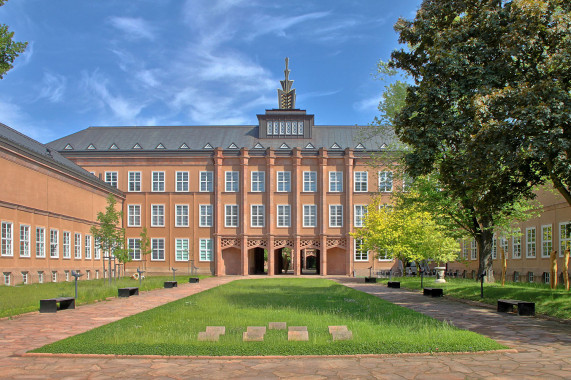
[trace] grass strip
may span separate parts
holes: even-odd
[[[100,354],[149,355],[241,355],[324,355],[478,351],[501,349],[505,347],[488,338],[475,333],[459,329],[449,324],[393,304],[373,296],[324,279],[256,279],[252,280],[240,280],[220,286],[54,343],[35,350],[35,352]],[[287,330],[267,330],[263,342],[242,342],[242,334],[248,326],[268,326],[268,322],[287,322],[288,326],[307,326],[309,333],[309,342],[293,342],[287,340]],[[226,326],[226,334],[220,336],[220,342],[197,341],[198,332],[205,331],[206,326]],[[328,331],[329,325],[346,325],[353,333],[353,339],[346,341],[333,341]]]

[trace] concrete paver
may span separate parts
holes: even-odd
[[[30,313],[10,319],[0,320],[0,378],[83,379],[132,378],[175,379],[236,379],[240,378],[261,379],[296,378],[305,379],[348,378],[371,379],[473,379],[480,378],[571,379],[571,326],[554,321],[498,313],[490,309],[466,304],[443,298],[424,297],[421,293],[389,288],[383,285],[358,283],[349,278],[338,278],[340,283],[448,322],[458,327],[477,332],[515,349],[505,352],[442,354],[435,355],[419,354],[340,357],[218,358],[107,357],[67,356],[42,357],[20,356],[27,351],[66,337],[71,336],[125,317],[242,277],[217,277],[201,280],[199,284],[181,284],[178,288],[145,292],[138,297],[115,299],[52,314]]]

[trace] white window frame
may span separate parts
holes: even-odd
[[[58,282],[58,272],[56,271],[52,271],[51,274],[51,278],[52,282]]]
[[[189,227],[189,205],[187,204],[175,204],[175,227]]]
[[[163,204],[151,204],[151,227],[164,227],[165,225],[165,205]]]
[[[239,192],[239,171],[225,171],[225,192]]]
[[[291,225],[291,206],[288,204],[282,204],[280,205],[276,205],[277,209],[277,227],[281,227],[283,228],[290,227]]]
[[[354,227],[363,227],[364,225],[364,218],[367,213],[367,205],[354,205]]]
[[[141,182],[142,184],[141,178],[142,180],[142,172],[140,171],[129,171],[128,174],[128,192],[140,192],[142,191]]]
[[[541,248],[542,246],[541,257],[544,258],[549,258],[553,249],[553,227],[550,223],[549,225],[542,225],[541,230],[542,231],[541,238]],[[546,230],[548,230],[548,236],[547,234],[548,239],[546,239]]]
[[[393,190],[393,173],[390,171],[380,171],[382,172],[378,172],[378,177],[379,185],[378,183],[379,188],[379,192],[392,192]]]
[[[180,262],[188,262],[189,260],[189,239],[187,238],[176,238],[175,241],[175,261]]]
[[[536,228],[534,227],[530,227],[526,228],[526,258],[536,258],[537,256],[537,237]],[[530,236],[530,233],[532,233],[532,236]]]
[[[129,204],[128,207],[128,227],[140,227],[141,225],[141,205],[139,204]]]
[[[3,272],[4,284],[6,286],[10,286],[11,284],[11,272]]]
[[[303,171],[303,192],[317,192],[317,172],[315,171]]]
[[[311,228],[317,226],[317,205],[313,204],[304,204],[303,207],[303,227]]]
[[[232,228],[239,227],[238,206],[237,204],[226,204],[225,207],[225,227],[230,228]]]
[[[189,172],[187,171],[176,171],[175,174],[175,192],[189,192]]]
[[[91,235],[85,234],[84,237],[85,241],[84,242],[84,258],[88,260],[92,259],[91,258],[92,247],[91,243],[92,239],[91,240]]]
[[[521,254],[521,236],[515,236],[515,234],[512,238],[512,259],[521,259],[522,255]]]
[[[329,174],[329,192],[342,192],[343,190],[343,172],[341,171],[330,171]]]
[[[74,236],[74,259],[81,259],[82,257],[82,237],[80,233],[75,233]]]
[[[355,171],[354,174],[354,192],[368,192],[368,172],[366,171]]]
[[[472,239],[471,241],[470,250],[471,254],[470,259],[473,260],[477,260],[477,245],[475,239]]]
[[[204,262],[211,262],[213,259],[213,248],[212,239],[199,239],[199,261]]]
[[[151,176],[151,192],[165,192],[165,171],[152,171]]]
[[[329,227],[332,228],[338,228],[343,227],[343,205],[329,205]]]
[[[200,171],[200,186],[199,191],[202,192],[213,192],[213,172],[211,171]]]
[[[362,239],[354,239],[354,261],[357,262],[368,262],[369,260],[369,251],[363,252],[363,250],[358,248],[362,247],[363,242]]]
[[[13,240],[14,242],[13,233],[13,222],[6,222],[2,221],[1,224],[1,256],[9,257],[13,257]]]
[[[265,192],[265,172],[263,171],[252,171],[251,174],[251,192]]]
[[[289,171],[277,171],[276,177],[277,183],[277,192],[290,192],[291,190],[291,172]]]
[[[26,285],[29,283],[29,273],[27,271],[23,271],[21,272],[22,278],[22,282],[25,286]]]
[[[94,241],[94,260],[100,260],[101,258],[101,248],[100,246],[97,238],[95,238]]]
[[[39,258],[45,258],[46,253],[45,246],[45,238],[46,236],[44,227],[36,227],[36,257]]]
[[[65,259],[71,259],[71,232],[67,231],[64,231],[62,237],[62,258]]]
[[[250,206],[251,213],[250,217],[251,223],[251,227],[254,228],[261,228],[265,227],[265,206],[260,204],[254,204]]]
[[[21,224],[20,227],[20,240],[19,238],[20,246],[20,257],[28,258],[31,257],[30,242],[31,238],[30,237],[30,232],[31,228],[30,225]]]
[[[141,250],[140,245],[141,239],[139,238],[128,238],[127,243],[130,258],[134,261],[140,261],[141,259]]]
[[[559,223],[559,246],[560,248],[559,253],[559,257],[563,257],[564,255],[564,251],[570,247],[571,246],[571,222],[563,222]],[[565,235],[570,236],[570,237],[564,237]]]
[[[492,240],[492,244],[491,251],[492,260],[496,260],[497,258],[497,237],[494,233]]]
[[[509,256],[509,244],[508,239],[507,239],[504,237],[500,237],[499,242],[499,246],[503,248],[505,257],[507,259]]]
[[[199,227],[212,227],[213,225],[213,206],[210,204],[200,204],[199,207]]]
[[[151,241],[151,247],[152,251],[151,256],[151,261],[165,261],[165,239],[163,238],[152,238]]]
[[[36,272],[38,273],[38,283],[42,284],[43,282],[44,284],[44,273],[45,272],[41,271]]]
[[[113,187],[118,188],[118,172],[116,171],[105,171],[105,182],[109,185]]]

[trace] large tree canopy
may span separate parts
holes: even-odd
[[[16,57],[25,50],[28,42],[15,42],[11,39],[13,39],[14,32],[10,32],[7,25],[0,24],[0,79],[2,79],[6,72],[13,68],[13,63]],[[4,5],[6,0],[0,0],[0,6]]]

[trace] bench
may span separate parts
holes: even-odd
[[[375,277],[365,277],[365,283],[377,283],[377,278]]]
[[[423,290],[423,294],[426,296],[439,297],[443,296],[443,289],[441,288],[424,288]]]
[[[55,313],[59,310],[71,309],[75,309],[75,298],[71,297],[57,297],[59,298],[44,299],[40,300],[40,313]]]
[[[388,287],[391,288],[400,288],[400,282],[394,281],[389,281],[387,284]]]
[[[178,283],[177,281],[165,281],[164,284],[164,288],[172,288],[177,287]]]
[[[514,306],[517,306],[518,315],[527,315],[531,316],[535,315],[535,302],[530,302],[518,300],[499,299],[497,303],[497,312],[512,312]]]
[[[133,295],[139,295],[139,288],[137,287],[128,287],[124,288],[119,288],[118,291],[118,296],[121,297],[129,297]]]
[[[189,283],[197,283],[199,282],[199,278],[195,277],[191,277],[190,279],[189,277]]]

